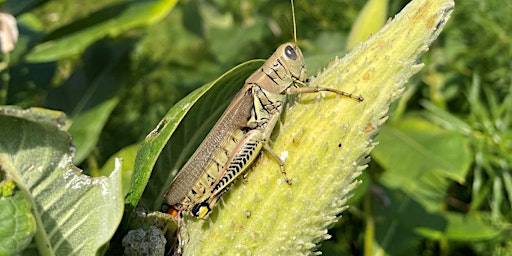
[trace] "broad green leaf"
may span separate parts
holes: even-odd
[[[504,225],[492,225],[490,216],[485,213],[484,214],[476,213],[465,214],[453,213],[444,214],[447,221],[447,227],[442,238],[460,241],[467,241],[486,240],[495,238],[505,231],[510,232],[510,227],[505,223],[501,223]]]
[[[431,210],[437,209],[444,200],[444,194],[452,180],[463,182],[471,164],[472,158],[467,138],[456,132],[445,130],[419,117],[408,117],[382,128],[378,136],[379,144],[371,155],[386,170],[381,178],[381,182],[390,188],[401,189]]]
[[[376,231],[375,239],[377,244],[372,245],[374,254],[385,255],[408,255],[415,254],[422,241],[425,237],[436,240],[473,241],[491,239],[501,234],[507,227],[496,226],[491,225],[490,217],[485,214],[474,213],[465,215],[457,213],[436,213],[427,211],[421,202],[416,201],[402,191],[398,190],[388,190],[385,196],[389,198],[390,203],[388,205],[376,204],[375,210],[376,222]]]
[[[133,28],[147,26],[159,21],[173,8],[178,0],[143,0],[141,1],[129,1],[107,7],[96,12],[84,18],[55,31],[48,36],[47,40],[36,46],[26,57],[28,62],[48,62],[78,54],[95,41],[106,36],[115,37]]]
[[[382,190],[384,194],[379,197],[385,197],[388,201],[385,203],[375,203],[373,216],[376,216],[374,225],[375,233],[374,237],[369,237],[366,233],[367,245],[366,251],[372,251],[371,255],[414,255],[418,247],[424,238],[421,233],[416,231],[427,229],[432,231],[443,232],[447,226],[447,222],[440,213],[430,213],[421,203],[413,199],[408,195],[402,191],[397,189]]]
[[[443,218],[444,225],[443,229],[436,229],[432,226],[416,227],[415,232],[429,238],[436,240],[470,241],[487,240],[495,238],[507,230],[506,225],[492,225],[490,216],[486,213],[481,213],[475,212],[467,214],[463,214],[450,212],[440,214]]]
[[[352,27],[347,40],[347,49],[353,48],[356,44],[365,40],[370,36],[378,31],[384,24],[386,20],[388,0],[368,0]]]
[[[392,101],[401,95],[405,82],[423,66],[417,64],[418,57],[427,50],[429,45],[439,34],[449,17],[453,8],[453,0],[415,0],[374,36],[356,47],[342,59],[336,59],[321,73],[310,82],[310,86],[327,87],[339,89],[365,97],[363,102],[326,93],[298,96],[288,107],[281,120],[283,124],[273,134],[271,146],[274,152],[283,158],[288,176],[293,179],[293,185],[284,183],[278,164],[264,152],[246,175],[244,181],[239,181],[225,194],[207,219],[198,219],[186,214],[182,223],[186,228],[180,233],[187,238],[184,248],[185,255],[247,254],[254,255],[294,255],[313,254],[318,242],[329,238],[327,231],[340,217],[352,190],[358,185],[354,180],[366,166],[368,153],[373,147],[372,139],[380,126],[384,123],[388,108]]]
[[[389,199],[389,204],[375,204],[374,216],[378,216],[375,220],[375,240],[369,245],[372,249],[373,255],[412,255],[417,253],[417,250],[426,237],[438,241],[448,240],[459,241],[472,241],[492,239],[501,234],[507,227],[503,225],[492,226],[491,222],[490,215],[478,213],[465,214],[445,212],[429,212],[423,205],[423,203],[415,200],[401,190],[395,189],[385,191],[386,195],[383,195]]]
[[[81,113],[73,118],[73,122],[68,132],[72,135],[74,145],[76,148],[76,154],[72,161],[76,164],[81,163],[90,153],[95,147],[104,126],[118,102],[117,97],[104,102],[93,108]]]
[[[35,219],[30,210],[31,208],[31,202],[24,197],[22,193],[16,193],[15,195],[7,197],[0,197],[0,255],[13,255],[23,250],[30,242],[36,230],[36,226]]]
[[[243,86],[245,80],[262,62],[257,60],[244,63],[232,69],[215,81],[196,90],[172,107],[159,124],[146,138],[140,147],[135,161],[134,170],[130,191],[125,200],[126,207],[125,218],[129,217],[134,208],[138,204],[143,191],[145,200],[140,203],[150,209],[159,209],[162,202],[164,193],[174,176],[206,135],[220,115],[239,89]],[[157,160],[162,153],[161,162],[152,173],[152,170]],[[165,145],[169,146],[162,155]],[[122,221],[128,225],[128,218]],[[193,108],[192,114],[186,114]],[[151,182],[147,183],[151,175]],[[198,100],[202,103],[197,105]]]
[[[1,107],[0,112],[0,163],[2,169],[16,184],[20,190],[30,201],[32,210],[27,209],[27,214],[33,214],[36,221],[37,231],[34,237],[35,246],[40,255],[95,255],[104,244],[110,240],[120,221],[123,209],[121,187],[120,166],[116,165],[116,170],[108,177],[92,178],[82,174],[80,170],[72,165],[72,150],[71,139],[68,133],[62,130],[65,120],[64,115],[60,112],[35,108],[27,110],[21,110],[13,108]]]

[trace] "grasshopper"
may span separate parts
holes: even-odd
[[[220,118],[192,156],[181,169],[164,196],[164,205],[170,206],[167,212],[175,216],[184,211],[192,213],[195,217],[202,218],[207,216],[220,198],[240,175],[245,172],[258,156],[262,149],[271,155],[280,166],[281,173],[287,183],[291,185],[291,181],[286,175],[285,166],[281,159],[273,152],[269,145],[269,140],[273,130],[278,121],[286,103],[287,95],[296,94],[315,93],[325,91],[362,101],[363,98],[337,89],[306,86],[306,70],[304,58],[296,43],[295,18],[293,12],[295,42],[290,42],[280,45],[277,49],[262,66],[246,79],[244,86],[232,101]]]

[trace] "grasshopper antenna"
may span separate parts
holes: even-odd
[[[291,0],[292,15],[293,27],[293,38],[295,43],[297,43],[297,39],[296,24],[295,11],[294,6],[294,2],[295,1]]]

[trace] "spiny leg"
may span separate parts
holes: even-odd
[[[317,87],[290,87],[287,91],[287,93],[292,94],[316,93],[324,91],[335,93],[339,95],[355,99],[361,102],[365,99],[360,95],[356,96],[350,93],[336,89],[331,88]]]

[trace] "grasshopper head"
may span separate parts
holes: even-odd
[[[306,79],[306,70],[304,58],[301,51],[299,47],[294,43],[289,42],[281,45],[275,52],[280,55],[280,59],[283,65],[287,70],[291,76],[294,81],[299,81],[304,82]]]
[[[263,65],[262,68],[254,72],[246,81],[247,84],[255,84],[269,92],[281,94],[296,82],[304,82],[306,78],[306,71],[304,58],[300,50],[296,44],[290,42],[281,45]]]

